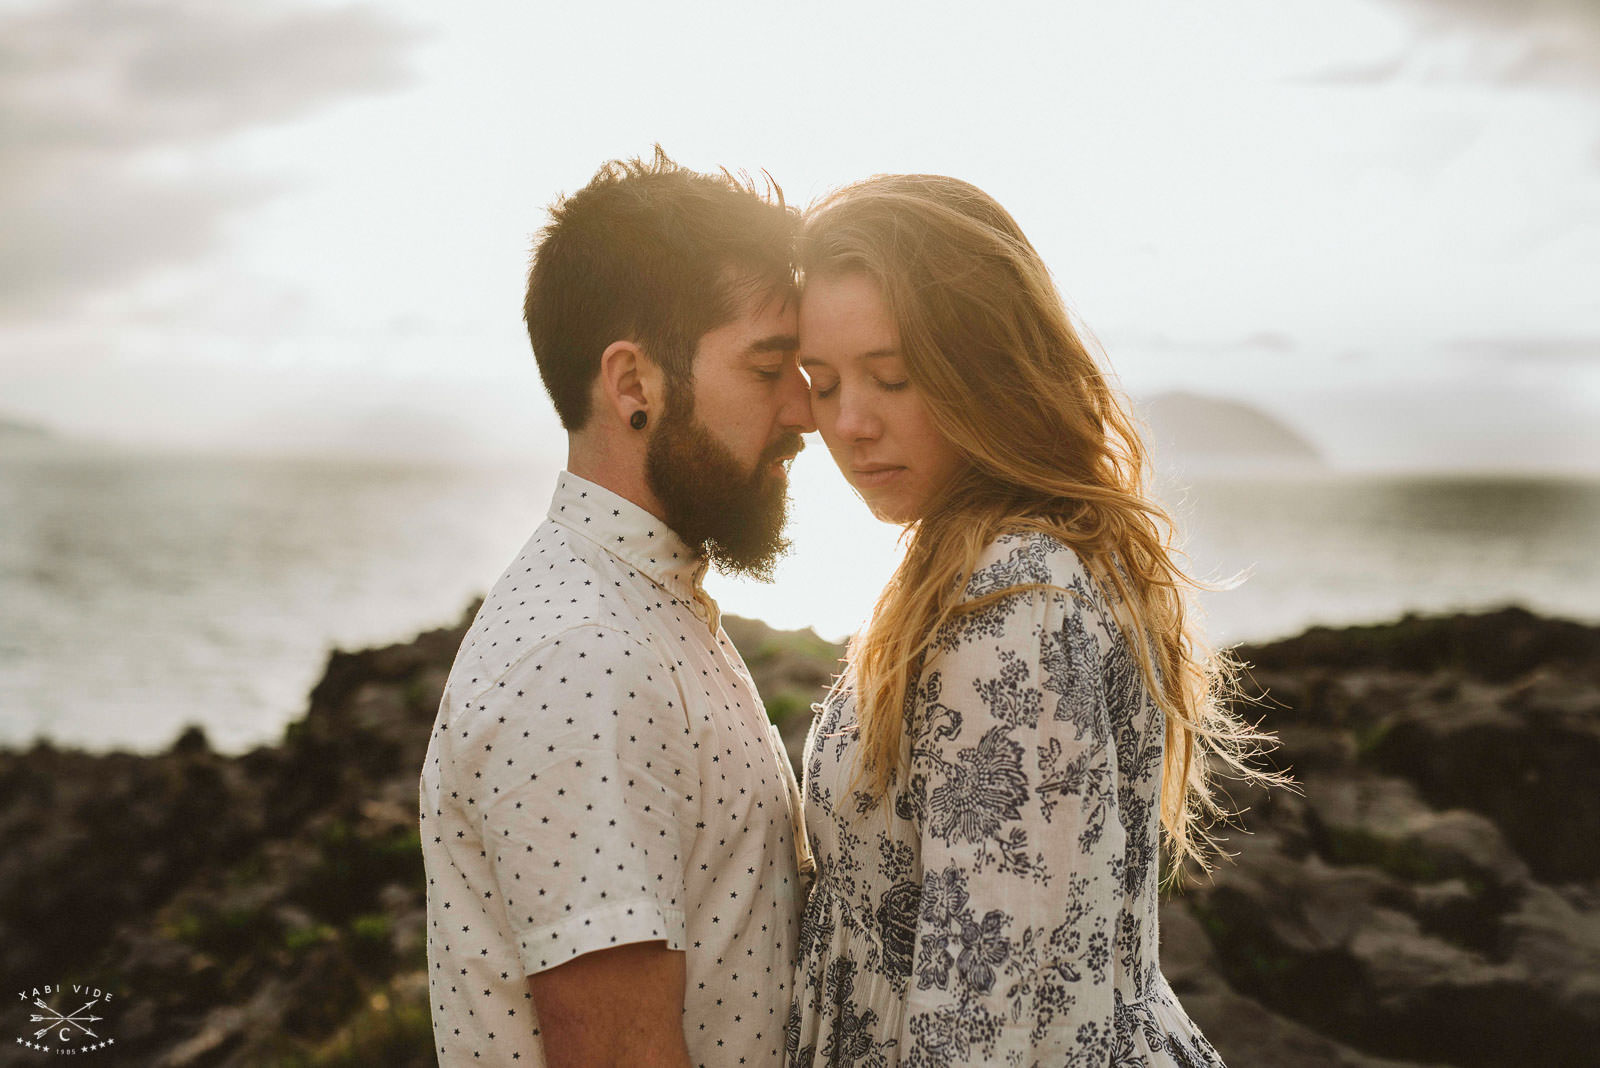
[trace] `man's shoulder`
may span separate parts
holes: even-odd
[[[489,688],[530,658],[544,661],[570,659],[573,673],[604,669],[606,659],[629,659],[651,644],[625,593],[626,574],[606,555],[580,537],[573,537],[561,524],[546,520],[533,535],[490,590],[463,639],[452,673],[452,687],[459,695]],[[616,650],[610,655],[594,651],[598,648]]]
[[[513,751],[524,751],[536,739],[535,750],[555,762],[571,751],[593,749],[628,754],[623,739],[652,751],[689,730],[689,722],[676,669],[647,638],[608,623],[574,620],[555,628],[531,644],[488,638],[472,649],[464,646],[451,672],[440,713],[450,722],[458,753],[467,751],[469,763],[503,742]]]

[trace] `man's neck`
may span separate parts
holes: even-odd
[[[591,442],[579,440],[577,436],[569,434],[569,446],[566,468],[573,474],[617,494],[665,522],[664,508],[649,486],[644,470],[643,455],[618,456],[616,450],[599,449]]]

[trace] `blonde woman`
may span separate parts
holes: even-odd
[[[1218,699],[1226,662],[1210,654],[1185,603],[1189,582],[1172,556],[1167,518],[1145,493],[1146,456],[1127,414],[1073,328],[1042,261],[1008,213],[973,185],[938,176],[882,176],[842,189],[811,210],[804,229],[800,340],[815,422],[840,469],[878,519],[907,527],[908,550],[850,651],[847,670],[820,710],[805,749],[805,808],[818,867],[802,925],[794,1002],[787,1027],[788,1062],[796,1065],[1220,1065],[1220,1058],[1177,1003],[1158,966],[1157,899],[1162,840],[1175,864],[1204,853],[1203,824],[1218,811],[1206,779],[1219,760],[1248,775],[1241,762],[1262,740]]]

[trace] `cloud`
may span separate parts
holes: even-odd
[[[1463,339],[1449,345],[1450,353],[1471,358],[1499,361],[1531,362],[1549,364],[1565,364],[1600,363],[1600,335],[1532,335],[1520,337],[1510,336]]]
[[[1371,85],[1412,78],[1428,81],[1471,80],[1509,86],[1541,86],[1588,89],[1600,88],[1600,4],[1593,0],[1391,0],[1394,6],[1414,16],[1415,38],[1397,54],[1374,60],[1329,67],[1295,81],[1331,85]]]
[[[220,223],[228,214],[260,199],[267,189],[237,181],[157,181],[132,174],[110,173],[64,161],[27,172],[0,174],[0,210],[7,218],[7,254],[0,262],[0,311],[27,316],[58,312],[73,299],[156,268],[197,258],[212,249]]]
[[[1294,339],[1280,331],[1261,331],[1250,335],[1238,343],[1238,347],[1278,354],[1289,354],[1297,349]]]
[[[1405,70],[1412,50],[1408,48],[1397,55],[1375,60],[1331,65],[1308,75],[1293,77],[1290,81],[1301,84],[1344,85],[1368,85],[1389,83],[1400,77]]]
[[[1142,351],[1219,356],[1249,354],[1286,355],[1300,350],[1299,342],[1287,332],[1269,329],[1256,331],[1244,336],[1221,339],[1179,338],[1165,333],[1142,330],[1130,330],[1117,332],[1117,344]]]
[[[368,9],[233,5],[175,0],[69,0],[25,9],[0,17],[0,215],[8,220],[8,256],[0,271],[0,314],[25,317],[57,311],[77,298],[160,268],[193,260],[214,247],[226,217],[272,192],[260,179],[205,169],[199,154],[230,133],[296,118],[350,95],[393,90],[408,83],[407,55],[418,34]]]

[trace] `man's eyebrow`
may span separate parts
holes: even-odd
[[[790,353],[799,349],[799,336],[792,334],[772,335],[756,340],[749,346],[747,351],[754,354],[775,352],[780,353]]]

